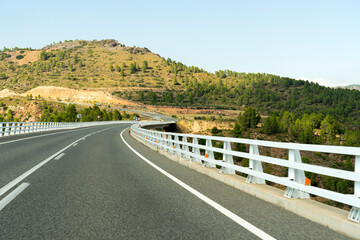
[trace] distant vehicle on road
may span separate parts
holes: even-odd
[[[94,103],[94,106],[101,106],[101,104],[99,103]]]

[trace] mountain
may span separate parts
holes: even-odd
[[[55,43],[38,50],[28,49],[6,49],[0,52],[0,77],[1,89],[8,89],[18,93],[22,93],[39,86],[54,86],[82,90],[101,90],[120,98],[155,105],[168,105],[178,107],[230,109],[242,110],[249,106],[255,107],[260,113],[269,115],[273,113],[278,114],[283,111],[288,111],[298,115],[316,113],[335,116],[344,123],[360,127],[360,92],[348,89],[335,89],[322,86],[315,83],[262,73],[240,73],[228,70],[220,70],[213,74],[192,66],[190,67],[170,59],[165,59],[145,48],[125,46],[115,40],[88,41],[80,40]]]
[[[351,85],[345,86],[342,88],[349,89],[360,90],[360,84],[353,84]]]

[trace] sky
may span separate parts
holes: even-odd
[[[163,57],[178,61],[190,66],[197,66],[211,73],[221,69],[228,69],[239,72],[267,73],[288,77],[313,81],[326,86],[343,86],[353,84],[360,84],[360,1],[340,0],[304,0],[300,1],[278,0],[198,1],[194,0],[170,1],[141,1],[103,0],[99,1],[87,0],[58,1],[38,0],[0,0],[0,48],[29,47],[38,49],[54,42],[79,39],[90,40],[115,39],[128,46],[145,47]]]

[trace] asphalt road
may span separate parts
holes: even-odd
[[[124,144],[120,134],[129,124],[96,127],[58,132],[22,135],[0,138],[0,239],[259,239],[257,235],[237,223],[161,172],[139,157]],[[347,239],[345,236],[233,188],[169,160],[134,140],[126,130],[123,135],[125,141],[148,160],[180,181],[194,189],[229,211],[276,239]]]

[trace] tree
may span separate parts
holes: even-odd
[[[173,101],[173,97],[174,99],[173,94],[172,92],[167,92],[169,93],[166,93],[164,97],[164,101],[167,103],[172,103]]]
[[[78,64],[79,58],[77,54],[76,53],[73,58],[74,60],[75,65],[77,62]]]
[[[291,126],[292,125],[293,125],[295,121],[295,117],[293,113],[288,113],[290,112],[286,111],[282,114],[281,123],[281,127],[283,132],[284,131],[288,130]]]
[[[190,105],[194,103],[194,99],[193,94],[189,94],[188,97],[188,101]]]
[[[131,62],[133,63],[130,63],[129,70],[130,70],[130,74],[136,73],[138,70],[135,62]]]
[[[63,119],[67,122],[74,122],[76,118],[77,113],[76,106],[75,104],[71,104],[66,108],[65,115],[65,119]]]
[[[40,54],[40,59],[44,61],[48,59],[49,58],[51,54],[46,53],[48,52],[42,51]]]
[[[313,127],[309,124],[305,124],[302,128],[302,130],[299,135],[299,140],[301,143],[305,143],[310,144],[314,142],[314,137],[315,139]]]
[[[211,129],[211,133],[214,135],[220,133],[221,133],[221,129],[220,131],[216,126]]]
[[[330,140],[335,138],[336,136],[336,134],[341,134],[343,130],[341,125],[333,116],[327,115],[323,121],[321,121],[320,131],[320,135],[324,137],[326,140]]]
[[[138,92],[137,100],[139,101],[143,101],[144,99],[144,92]]]
[[[116,65],[115,68],[117,72],[120,72],[121,70],[120,66],[118,65]]]
[[[0,73],[0,79],[7,79],[8,78],[5,73]]]
[[[344,135],[345,142],[344,143],[345,146],[350,146],[359,147],[360,145],[360,130],[355,130],[357,131],[347,131]]]
[[[147,98],[150,100],[151,104],[156,104],[157,98],[157,96],[155,92],[151,91],[147,94]]]
[[[278,117],[274,115],[272,115],[266,119],[264,125],[264,132],[267,134],[271,134],[278,133],[280,130],[280,122]]]
[[[113,112],[113,120],[122,120],[122,116],[118,110],[116,108]]]
[[[348,194],[349,190],[349,185],[347,180],[341,179],[343,180],[339,180],[336,185],[337,191],[338,192],[344,194]]]
[[[114,71],[115,70],[112,64],[111,66],[110,64],[109,69],[110,71]]]
[[[142,71],[145,72],[145,71],[148,67],[148,62],[147,61],[143,61],[142,64]]]
[[[238,120],[239,123],[241,128],[244,130],[246,130],[250,128],[255,128],[260,121],[261,117],[256,111],[255,109],[251,107],[247,107],[242,115],[242,113],[239,113]]]

